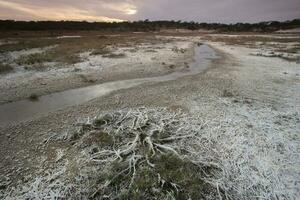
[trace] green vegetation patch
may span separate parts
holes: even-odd
[[[204,169],[209,174],[210,167],[203,169],[203,166],[199,166],[188,160],[184,160],[172,153],[166,154],[158,155],[151,159],[152,167],[151,167],[145,163],[141,163],[136,171],[135,178],[130,177],[130,172],[126,170],[127,166],[126,163],[118,162],[113,163],[109,171],[109,174],[103,174],[103,178],[107,180],[111,180],[110,187],[98,194],[99,195],[111,194],[120,187],[123,188],[120,193],[115,194],[117,198],[115,199],[132,199],[136,200],[151,196],[151,199],[158,199],[163,197],[163,199],[170,199],[174,198],[179,200],[190,199],[202,199],[216,192],[214,188],[203,180],[204,175],[203,173]],[[115,175],[119,173],[119,177]]]
[[[25,65],[26,67],[26,69],[33,69],[37,70],[40,69],[44,69],[45,67],[44,63],[51,62],[58,62],[68,64],[73,64],[77,63],[81,61],[80,57],[78,55],[68,54],[63,55],[63,56],[58,54],[60,53],[54,50],[50,50],[52,51],[48,51],[41,53],[37,53],[24,56],[22,56],[16,60],[16,63],[19,65]]]
[[[57,62],[63,64],[67,66],[82,62],[81,53],[87,52],[91,52],[91,55],[100,55],[104,57],[111,58],[124,58],[126,55],[123,53],[113,53],[112,49],[116,47],[131,47],[134,45],[147,42],[148,41],[157,42],[161,41],[153,36],[144,36],[134,35],[134,39],[132,39],[132,35],[128,35],[117,37],[110,37],[108,36],[102,37],[91,35],[87,37],[73,38],[67,38],[61,39],[54,37],[35,37],[19,38],[15,38],[15,43],[11,44],[5,44],[1,46],[0,53],[5,53],[24,50],[30,50],[36,48],[40,48],[43,52],[43,48],[52,47],[45,52],[22,56],[14,61],[20,65],[25,65],[26,69],[31,70],[37,70],[44,69],[46,66],[38,65],[47,62]],[[56,67],[60,67],[63,65],[59,65]]]
[[[53,56],[52,54],[47,52],[42,52],[44,53],[37,53],[24,56],[22,56],[16,61],[18,65],[28,65],[41,64],[46,62],[50,62],[54,60]]]

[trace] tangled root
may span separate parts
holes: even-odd
[[[202,137],[203,127],[207,124],[198,120],[194,120],[181,113],[172,113],[163,108],[153,109],[139,108],[137,109],[124,109],[116,112],[101,114],[92,119],[80,120],[76,125],[77,131],[62,137],[65,141],[73,143],[73,147],[78,151],[78,157],[83,154],[83,159],[78,159],[80,171],[76,180],[80,177],[80,181],[68,181],[60,179],[61,187],[55,186],[56,192],[55,198],[58,198],[103,199],[214,199],[224,197],[224,191],[218,185],[212,184],[209,180],[220,170],[218,164],[214,163],[212,159],[203,159],[198,150],[204,146]],[[45,189],[39,193],[47,192],[43,196],[47,198],[47,194],[52,191],[46,186],[47,190],[43,187],[35,187]],[[63,185],[69,186],[67,190],[63,189]],[[61,188],[61,193],[57,189]]]
[[[209,163],[203,163],[199,160],[194,160],[192,157],[196,152],[197,144],[191,149],[190,141],[196,140],[201,131],[205,123],[200,122],[193,124],[192,120],[182,114],[168,112],[164,109],[150,109],[140,108],[135,110],[124,110],[113,113],[107,113],[77,124],[80,128],[79,133],[83,136],[79,145],[84,144],[87,138],[102,137],[101,141],[93,143],[92,147],[88,150],[90,160],[104,166],[109,173],[101,176],[106,177],[104,181],[98,185],[96,190],[92,193],[90,197],[103,196],[116,197],[122,194],[122,198],[127,195],[140,197],[145,196],[155,196],[162,193],[173,198],[184,197],[185,200],[192,196],[195,198],[205,197],[215,191],[214,187],[203,180],[211,175],[212,171],[218,168]],[[193,183],[199,192],[193,191],[186,186]],[[147,191],[143,195],[140,189],[144,188],[147,184]],[[158,192],[156,195],[154,191]]]

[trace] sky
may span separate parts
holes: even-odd
[[[0,19],[29,20],[65,20],[88,21],[128,21],[143,20],[147,19],[152,20],[176,20],[202,22],[213,22],[228,23],[245,22],[274,21],[272,20],[283,21],[298,18],[300,18],[300,0],[0,0]]]

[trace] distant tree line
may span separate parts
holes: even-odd
[[[222,32],[243,32],[247,31],[264,32],[270,32],[282,29],[282,30],[300,27],[300,19],[296,19],[289,21],[281,22],[275,21],[255,23],[252,24],[248,23],[224,24],[218,23],[199,23],[195,22],[169,21],[149,21],[149,20],[130,22],[119,22],[121,23],[114,22],[110,23],[106,22],[66,21],[24,21],[4,20],[0,20],[0,30],[3,31],[17,30],[22,31],[22,30],[26,31],[61,30],[85,30],[90,31],[94,30],[115,31],[158,31],[162,29],[177,29],[200,30],[198,29],[216,30]]]

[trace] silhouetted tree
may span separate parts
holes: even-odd
[[[41,31],[45,30],[49,31],[54,30],[93,30],[116,31],[156,31],[162,29],[180,29],[178,28],[193,30],[204,29],[221,31],[226,32],[232,31],[236,32],[249,31],[266,32],[275,31],[281,29],[300,28],[300,19],[282,22],[273,21],[269,22],[262,22],[253,24],[245,23],[228,24],[212,23],[198,23],[193,21],[189,22],[175,21],[151,21],[148,19],[139,21],[131,22],[123,22],[119,23],[115,22],[109,23],[105,22],[67,21],[24,21],[4,20],[0,20],[0,31],[11,30],[16,30]]]

